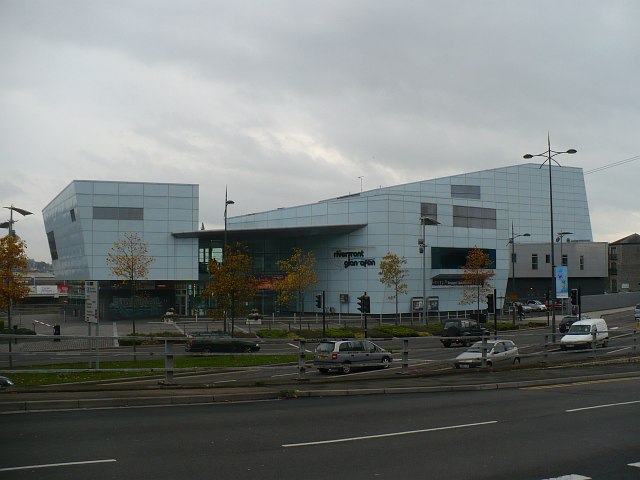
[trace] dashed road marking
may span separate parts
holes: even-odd
[[[113,462],[118,461],[114,459],[106,459],[104,460],[93,460],[87,461],[69,462],[49,464],[34,465],[3,468],[0,468],[0,472],[7,471],[26,470],[35,469],[56,467],[67,466],[84,465],[91,464]]]

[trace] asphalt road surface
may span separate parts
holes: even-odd
[[[0,415],[0,477],[10,479],[106,479],[147,478],[152,479],[201,478],[278,480],[297,479],[376,479],[380,478],[485,479],[640,479],[640,415],[640,379],[629,378],[523,389],[449,393],[320,398],[188,406],[106,409],[10,414]]]

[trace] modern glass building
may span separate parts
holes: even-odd
[[[229,218],[227,237],[229,243],[241,242],[249,245],[254,257],[255,273],[261,275],[263,288],[256,306],[267,315],[277,309],[274,292],[268,288],[279,273],[277,261],[290,256],[294,247],[314,252],[317,260],[318,284],[305,294],[305,311],[315,312],[315,294],[326,291],[326,308],[336,313],[357,314],[357,297],[366,292],[371,298],[371,313],[376,314],[395,314],[395,301],[389,298],[393,293],[380,282],[378,273],[381,258],[389,252],[407,258],[408,278],[408,294],[400,296],[400,312],[413,314],[413,307],[425,292],[431,312],[473,310],[476,306],[460,304],[464,288],[462,284],[463,268],[470,248],[482,248],[494,261],[495,276],[491,280],[499,299],[504,297],[510,273],[510,240],[512,231],[531,234],[526,241],[542,245],[551,243],[549,171],[536,164],[523,164],[377,189],[303,205]],[[593,241],[582,169],[570,167],[552,167],[554,229],[572,231],[574,240]],[[199,243],[200,284],[206,280],[206,265],[210,258],[221,254],[223,231],[174,232],[176,238],[197,238]],[[438,225],[424,225],[426,247],[423,258],[418,245],[423,232],[421,216]]]
[[[77,290],[71,281],[70,294],[71,299],[84,287],[83,282],[89,280],[100,281],[102,318],[118,318],[130,316],[130,293],[118,286],[118,280],[111,272],[106,259],[115,242],[122,239],[125,233],[137,233],[148,246],[148,255],[153,258],[146,281],[141,283],[141,287],[146,293],[136,309],[140,316],[158,316],[170,306],[179,308],[184,314],[188,309],[187,284],[197,278],[197,240],[187,238],[177,238],[170,233],[177,231],[197,229],[199,212],[199,185],[155,183],[74,180],[43,209],[44,222],[55,274],[59,280],[77,281]]]
[[[327,310],[335,313],[357,314],[357,297],[367,292],[371,299],[371,311],[374,315],[395,313],[395,300],[388,298],[394,294],[379,281],[379,263],[388,252],[406,258],[408,293],[399,297],[400,312],[413,314],[425,291],[430,312],[456,312],[475,309],[475,305],[462,305],[463,290],[462,275],[469,248],[482,248],[494,262],[495,276],[490,280],[500,299],[504,297],[510,275],[512,233],[530,233],[526,241],[537,245],[536,255],[546,258],[544,247],[557,232],[551,232],[550,211],[549,170],[536,164],[523,164],[376,189],[303,205],[229,218],[226,235],[228,244],[240,242],[249,246],[261,287],[255,306],[265,315],[283,309],[276,305],[272,282],[281,275],[276,262],[291,256],[294,247],[314,252],[317,262],[318,283],[305,294],[305,312],[316,312],[315,294],[325,291]],[[225,237],[225,230],[199,230],[198,185],[186,185],[125,182],[73,181],[43,211],[56,277],[65,280],[88,280],[115,281],[106,264],[106,256],[115,241],[127,232],[136,232],[149,244],[149,256],[154,256],[148,287],[162,307],[173,306],[182,314],[207,307],[207,300],[197,295],[208,280],[207,265],[211,258],[220,258]],[[592,233],[582,168],[553,166],[552,170],[554,230],[572,232],[572,241],[592,242]],[[117,314],[116,293],[110,297],[108,316]]]

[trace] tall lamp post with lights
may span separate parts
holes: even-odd
[[[516,234],[514,232],[513,222],[512,225],[512,234],[508,242],[511,246],[511,271],[512,279],[511,286],[514,297],[517,294],[515,286],[516,284],[515,267],[515,239],[521,237],[530,237],[530,233]],[[515,325],[516,313],[515,308],[513,308],[513,322]]]
[[[224,259],[224,250],[226,249],[227,243],[227,216],[228,206],[233,204],[236,203],[232,200],[229,200],[227,196],[227,188],[225,188],[225,198],[224,219],[224,232],[223,253],[223,261]]]
[[[552,342],[556,342],[556,314],[555,310],[556,300],[556,283],[555,268],[554,245],[553,201],[552,180],[552,161],[561,166],[555,159],[556,156],[563,154],[574,154],[578,151],[575,149],[569,149],[565,151],[555,151],[551,149],[549,134],[548,137],[548,150],[538,154],[525,154],[524,159],[531,159],[535,157],[543,157],[547,159],[540,165],[540,169],[548,162],[549,184],[550,227],[551,270],[549,300],[552,311]]]
[[[420,216],[420,223],[422,227],[422,237],[418,239],[419,252],[422,254],[422,314],[424,323],[427,324],[428,316],[428,308],[426,298],[426,244],[425,227],[428,225],[438,225],[441,223],[429,216]]]
[[[569,235],[573,235],[573,232],[563,231],[557,233],[556,242],[560,242],[560,257],[561,265],[563,265],[563,245],[564,237]]]

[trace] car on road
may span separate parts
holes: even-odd
[[[460,318],[456,319],[448,319],[444,325],[440,340],[444,347],[448,348],[453,344],[462,345],[466,347],[479,340],[484,336],[489,335],[489,331],[485,328],[481,327],[479,323],[475,320],[466,318]]]
[[[540,312],[546,312],[547,308],[545,304],[538,300],[528,300],[526,304],[527,305],[528,305],[531,310],[531,311]]]
[[[185,346],[185,351],[190,352],[230,353],[248,353],[260,351],[260,345],[255,340],[233,337],[225,332],[208,332],[206,333],[197,333],[187,339]]]
[[[585,319],[574,322],[566,334],[560,339],[560,346],[561,350],[566,350],[570,347],[578,348],[582,347],[587,348],[595,341],[596,346],[601,345],[607,348],[609,337],[608,327],[604,319],[600,318],[594,319]]]
[[[0,376],[0,390],[5,389],[14,385],[13,381],[9,378],[4,376]]]
[[[518,365],[520,362],[520,355],[517,347],[512,341],[496,339],[494,340],[486,339],[486,362],[489,367],[500,364],[507,365]],[[478,341],[471,346],[467,351],[458,355],[454,361],[454,367],[459,368],[464,367],[468,368],[482,365],[482,357],[483,341]]]
[[[556,299],[554,304],[554,300],[546,300],[545,303],[547,310],[552,310],[550,309],[555,308],[555,310],[562,310],[563,306],[562,301]]]
[[[562,333],[566,333],[570,328],[573,323],[582,319],[590,319],[590,316],[584,314],[580,317],[572,315],[563,317],[560,321],[558,326],[558,330]]]
[[[354,340],[322,340],[315,349],[314,356],[314,366],[318,369],[320,373],[328,373],[329,371],[336,370],[346,374],[350,373],[353,368],[372,367],[388,368],[392,361],[392,357],[391,353],[374,343],[368,340]]]

